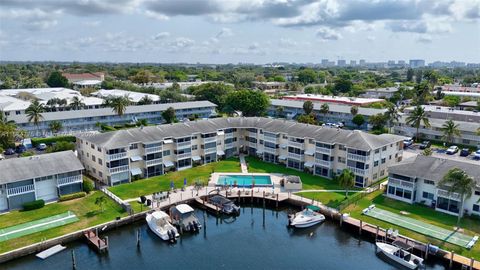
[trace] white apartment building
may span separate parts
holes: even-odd
[[[356,186],[364,187],[387,176],[387,167],[402,160],[404,137],[389,134],[375,135],[356,130],[352,131],[302,124],[291,121],[256,117],[219,118],[181,123],[154,126],[90,135],[77,135],[77,148],[80,159],[91,176],[109,185],[114,185],[129,182],[133,179],[160,175],[171,170],[181,170],[197,165],[212,162],[244,152],[269,162],[282,164],[290,168],[307,171],[313,174],[330,178],[347,168],[354,172]]]
[[[459,168],[463,170],[476,181],[477,185],[471,197],[466,199],[464,205],[464,213],[480,215],[480,170],[479,165],[470,163],[447,159],[419,155],[405,160],[403,162],[389,167],[389,177],[386,196],[390,198],[409,203],[421,203],[429,206],[440,212],[455,215],[460,214],[461,196],[456,193],[449,193],[446,187],[439,186],[439,183],[449,170],[453,168]]]

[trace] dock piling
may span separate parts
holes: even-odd
[[[77,269],[76,264],[75,253],[73,249],[72,249],[71,253],[72,261],[72,269],[75,270]]]
[[[475,261],[473,257],[472,257],[470,261],[470,270],[474,270],[473,266],[474,268],[474,261]]]
[[[137,247],[140,247],[140,229],[137,229],[136,239],[137,241],[136,240],[137,244]]]
[[[425,253],[424,260],[427,260],[428,259],[428,255],[430,247],[430,243],[427,243],[426,249]]]
[[[362,230],[363,224],[362,220],[360,220],[359,233],[360,236],[362,234]]]
[[[278,192],[276,195],[276,208],[278,208],[279,196]]]
[[[379,232],[379,227],[377,224],[376,228],[376,232],[375,241],[377,241]]]
[[[449,269],[452,269],[453,264],[454,252],[455,251],[451,251],[450,256],[451,254],[449,262]]]

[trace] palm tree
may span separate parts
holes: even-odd
[[[148,119],[139,119],[136,123],[137,126],[148,126]]]
[[[307,114],[307,115],[312,113],[314,106],[313,102],[309,100],[307,101],[305,101],[303,105],[303,109],[305,114]]]
[[[100,206],[101,210],[101,212],[104,212],[104,205],[107,201],[106,197],[102,195],[103,196],[97,197],[95,200],[95,204],[99,206]]]
[[[406,123],[416,128],[416,134],[415,138],[418,142],[419,136],[418,138],[420,125],[423,121],[424,126],[426,127],[430,127],[430,125],[429,120],[425,111],[423,107],[422,106],[418,106],[412,111],[411,111],[406,119]]]
[[[139,100],[137,104],[140,105],[148,105],[153,103],[153,100],[147,95],[144,96]]]
[[[75,110],[78,110],[84,107],[85,105],[83,101],[77,96],[73,97],[70,103],[70,107]]]
[[[114,97],[107,99],[108,100],[104,103],[108,106],[112,108],[115,113],[119,116],[123,116],[127,108],[128,105],[129,107],[130,102],[129,98],[126,96],[122,96],[124,97]]]
[[[3,110],[0,110],[0,125],[4,125],[15,124],[15,121],[11,120],[8,120],[8,118],[6,114],[5,114]]]
[[[354,116],[358,114],[358,106],[352,106],[350,110],[351,114]]]
[[[49,125],[49,127],[53,134],[57,134],[63,127],[62,123],[58,121],[52,121]]]
[[[386,118],[388,123],[389,131],[390,133],[392,126],[393,128],[394,124],[398,122],[400,117],[399,110],[398,112],[398,107],[393,104],[389,104],[387,111],[385,113]]]
[[[283,106],[280,106],[276,107],[276,116],[279,117],[283,117],[284,109],[284,107]]]
[[[48,106],[48,110],[51,111],[56,111],[56,105],[58,104],[59,100],[58,98],[51,98],[53,99],[49,99],[46,104]]]
[[[460,208],[458,217],[457,222],[457,228],[460,223],[460,221],[463,216],[463,209],[464,201],[472,196],[473,191],[476,186],[475,180],[464,171],[458,168],[454,168],[449,170],[439,183],[439,187],[446,188],[449,193],[456,193],[460,195]]]
[[[329,105],[326,103],[325,103],[321,105],[320,110],[320,114],[321,112],[324,116],[323,119],[325,123],[326,120],[326,115],[329,111]]]
[[[38,128],[39,123],[43,118],[42,112],[43,113],[45,112],[45,108],[43,104],[39,103],[38,100],[34,100],[30,105],[25,111],[27,115],[28,119],[29,122],[33,122],[34,125]]]
[[[17,130],[17,128],[15,122],[11,120],[8,120],[7,116],[1,109],[0,112],[0,148],[7,148],[14,143],[15,139],[15,134]]]
[[[443,124],[441,129],[443,133],[443,139],[450,143],[452,143],[455,136],[460,137],[461,137],[461,133],[459,129],[458,130],[459,124],[455,124],[453,120],[450,119]]]
[[[344,188],[346,192],[345,197],[346,198],[348,197],[348,193],[349,189],[353,187],[355,183],[355,177],[354,173],[350,170],[345,168],[339,176],[338,175],[339,185]]]

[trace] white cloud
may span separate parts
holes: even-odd
[[[431,43],[432,41],[432,37],[429,35],[423,35],[419,36],[416,40],[417,42],[424,43]]]
[[[161,32],[157,34],[152,37],[155,40],[160,40],[170,37],[170,33],[168,32]]]
[[[229,28],[224,27],[224,28],[220,29],[222,30],[216,34],[215,38],[221,38],[230,37],[234,35],[232,30]]]
[[[155,12],[148,10],[147,9],[144,13],[147,17],[158,20],[162,21],[170,19],[169,18],[169,17],[165,15],[161,14],[159,14]]]
[[[100,25],[101,21],[97,20],[93,21],[86,21],[82,23],[85,25],[91,27],[96,27]]]
[[[316,36],[321,39],[324,40],[338,40],[342,38],[342,36],[339,32],[334,30],[330,28],[324,27],[319,27],[321,28],[317,29]]]

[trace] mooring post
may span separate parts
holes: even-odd
[[[182,196],[183,198],[183,192],[180,193],[181,200],[179,201],[182,201],[183,200]]]
[[[364,221],[360,220],[359,233],[360,236],[362,233],[363,222]]]
[[[109,248],[109,240],[108,236],[105,236],[106,249],[108,250]]]
[[[137,238],[136,236],[137,242],[137,247],[141,246],[140,245],[140,229],[137,229],[137,235],[136,233]]]
[[[75,253],[73,249],[72,249],[71,253],[72,261],[72,269],[75,270],[77,269],[76,264]]]
[[[475,261],[473,257],[472,257],[470,261],[470,270],[474,270],[473,266],[474,268],[474,261]]]
[[[279,196],[278,192],[276,195],[276,208],[278,208]]]
[[[430,243],[427,243],[425,254],[424,259],[425,260],[429,259],[428,258],[429,251],[430,247]]]
[[[377,242],[379,231],[379,227],[377,224],[376,229],[376,235],[375,239]]]
[[[263,191],[263,206],[265,209],[265,191]]]
[[[253,191],[252,189],[251,198],[251,203],[253,203]]]
[[[451,251],[451,254],[449,264],[449,269],[451,269],[453,265],[454,251]]]
[[[342,226],[343,221],[343,217],[341,214],[340,217],[339,222],[341,228]]]

